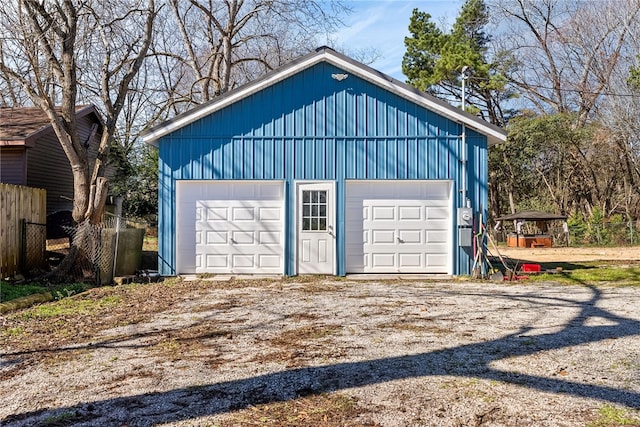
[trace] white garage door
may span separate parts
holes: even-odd
[[[348,273],[452,273],[452,226],[451,181],[346,181],[346,250],[347,254],[346,267]]]
[[[282,274],[284,271],[283,200],[284,189],[282,181],[178,181],[177,186],[177,213],[176,217],[177,243],[177,257],[176,261],[178,273],[255,274]]]

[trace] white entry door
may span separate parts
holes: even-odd
[[[335,274],[335,191],[333,182],[297,183],[297,246],[298,274]]]

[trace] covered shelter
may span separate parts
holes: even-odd
[[[566,223],[567,215],[556,214],[532,210],[529,210],[503,216],[496,219],[497,222],[496,227],[500,227],[503,222],[513,221],[515,225],[515,231],[507,234],[506,241],[508,247],[553,247],[553,236],[549,231],[548,222],[559,221],[563,221],[563,232],[568,234],[568,228]],[[533,223],[534,227],[524,228],[525,222]]]

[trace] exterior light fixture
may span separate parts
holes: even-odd
[[[335,74],[331,74],[331,77],[336,80],[338,81],[342,81],[346,79],[348,76],[349,75],[345,73],[339,74],[341,73],[333,73]]]

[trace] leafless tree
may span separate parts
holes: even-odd
[[[316,46],[319,34],[326,33],[340,24],[340,16],[350,11],[338,1],[323,2],[304,0],[167,0],[168,8],[160,15],[165,30],[157,37],[153,48],[166,92],[171,95],[165,109],[175,112],[183,111],[191,105],[206,102],[235,87],[252,80],[272,69],[289,61]],[[168,27],[174,31],[165,31]]]
[[[13,82],[17,82],[33,104],[46,113],[70,163],[74,181],[74,200],[73,217],[78,223],[88,220],[94,223],[99,222],[102,215],[107,194],[107,179],[104,175],[109,146],[132,83],[142,65],[151,42],[153,25],[156,14],[154,0],[137,0],[91,1],[55,0],[49,1],[20,0],[3,3],[1,7],[0,72]],[[97,103],[104,115],[105,124],[95,161],[90,163],[89,154],[79,136],[75,113],[77,104],[88,101]]]
[[[502,50],[511,52],[515,64],[510,79],[521,91],[524,98],[542,112],[577,112],[578,126],[586,123],[607,88],[612,75],[621,65],[621,59],[629,45],[629,41],[638,31],[638,18],[640,14],[640,2],[633,0],[613,0],[605,2],[577,2],[562,0],[497,0],[492,3],[494,13],[502,19],[502,36],[497,38],[502,44]]]
[[[154,0],[111,0],[107,2],[96,0],[18,0],[1,3],[0,11],[0,75],[9,91],[2,97],[18,104],[18,93],[26,94],[30,102],[45,113],[69,162],[74,183],[72,216],[79,226],[69,254],[53,275],[63,278],[74,264],[78,255],[82,254],[90,259],[94,257],[97,241],[92,225],[102,221],[108,188],[108,179],[105,173],[109,150],[132,85],[146,58],[152,38],[154,22],[157,12]],[[76,117],[76,106],[87,103],[95,104],[102,114],[104,123],[96,155],[81,138]]]
[[[528,159],[523,159],[525,172],[534,171],[532,184],[518,194],[516,203],[536,199],[537,203],[568,212],[580,211],[588,218],[595,207],[606,215],[625,213],[629,218],[640,214],[638,203],[640,194],[639,153],[637,142],[640,125],[634,114],[637,100],[626,83],[630,67],[635,64],[640,41],[640,2],[636,0],[613,0],[605,2],[556,0],[494,0],[490,3],[499,33],[492,38],[498,45],[496,49],[509,54],[512,62],[507,76],[520,92],[522,105],[537,112],[531,120],[539,120],[538,125],[529,127],[528,134],[519,133],[519,142],[535,148]],[[523,178],[502,173],[501,178],[512,183]],[[563,117],[555,121],[544,115],[556,115]],[[499,162],[506,165],[514,159],[505,159]],[[506,168],[496,168],[494,162],[494,173]]]

